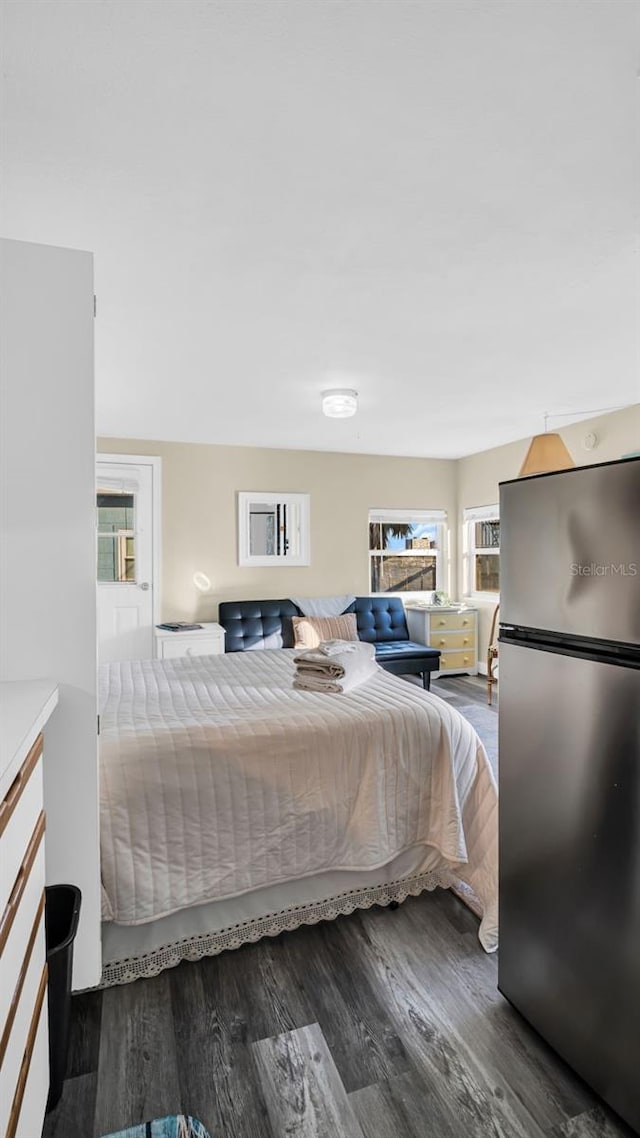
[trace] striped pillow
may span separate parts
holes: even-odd
[[[293,617],[292,621],[294,636],[294,648],[307,650],[317,648],[322,641],[333,639],[338,639],[352,641],[358,641],[357,620],[355,612],[334,617]]]

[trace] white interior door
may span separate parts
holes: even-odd
[[[115,661],[152,658],[154,654],[154,558],[153,554],[154,500],[153,486],[154,468],[152,464],[135,463],[98,460],[96,483],[97,529],[98,633],[98,653],[100,663]]]

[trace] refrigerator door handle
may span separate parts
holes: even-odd
[[[622,667],[640,669],[640,649],[637,645],[603,641],[581,636],[568,637],[552,632],[506,625],[501,625],[498,639],[499,643],[512,645],[522,648],[609,663]]]

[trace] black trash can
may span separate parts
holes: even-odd
[[[64,884],[46,887],[45,924],[48,973],[49,1052],[50,1064],[50,1083],[47,1111],[53,1110],[60,1098],[67,1067],[73,955],[74,942],[78,927],[81,904],[81,892],[76,886]]]

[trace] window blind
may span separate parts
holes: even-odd
[[[112,493],[133,494],[137,493],[140,488],[140,481],[139,474],[132,468],[123,467],[122,473],[118,472],[117,476],[104,475],[100,469],[100,464],[98,464],[96,482],[98,491],[111,491]]]
[[[447,512],[443,510],[432,509],[428,510],[422,509],[370,509],[369,514],[369,523],[400,522],[398,523],[418,522],[424,524],[434,523],[439,524],[447,521]]]
[[[468,508],[464,508],[464,521],[480,521],[499,520],[499,504],[494,505]]]

